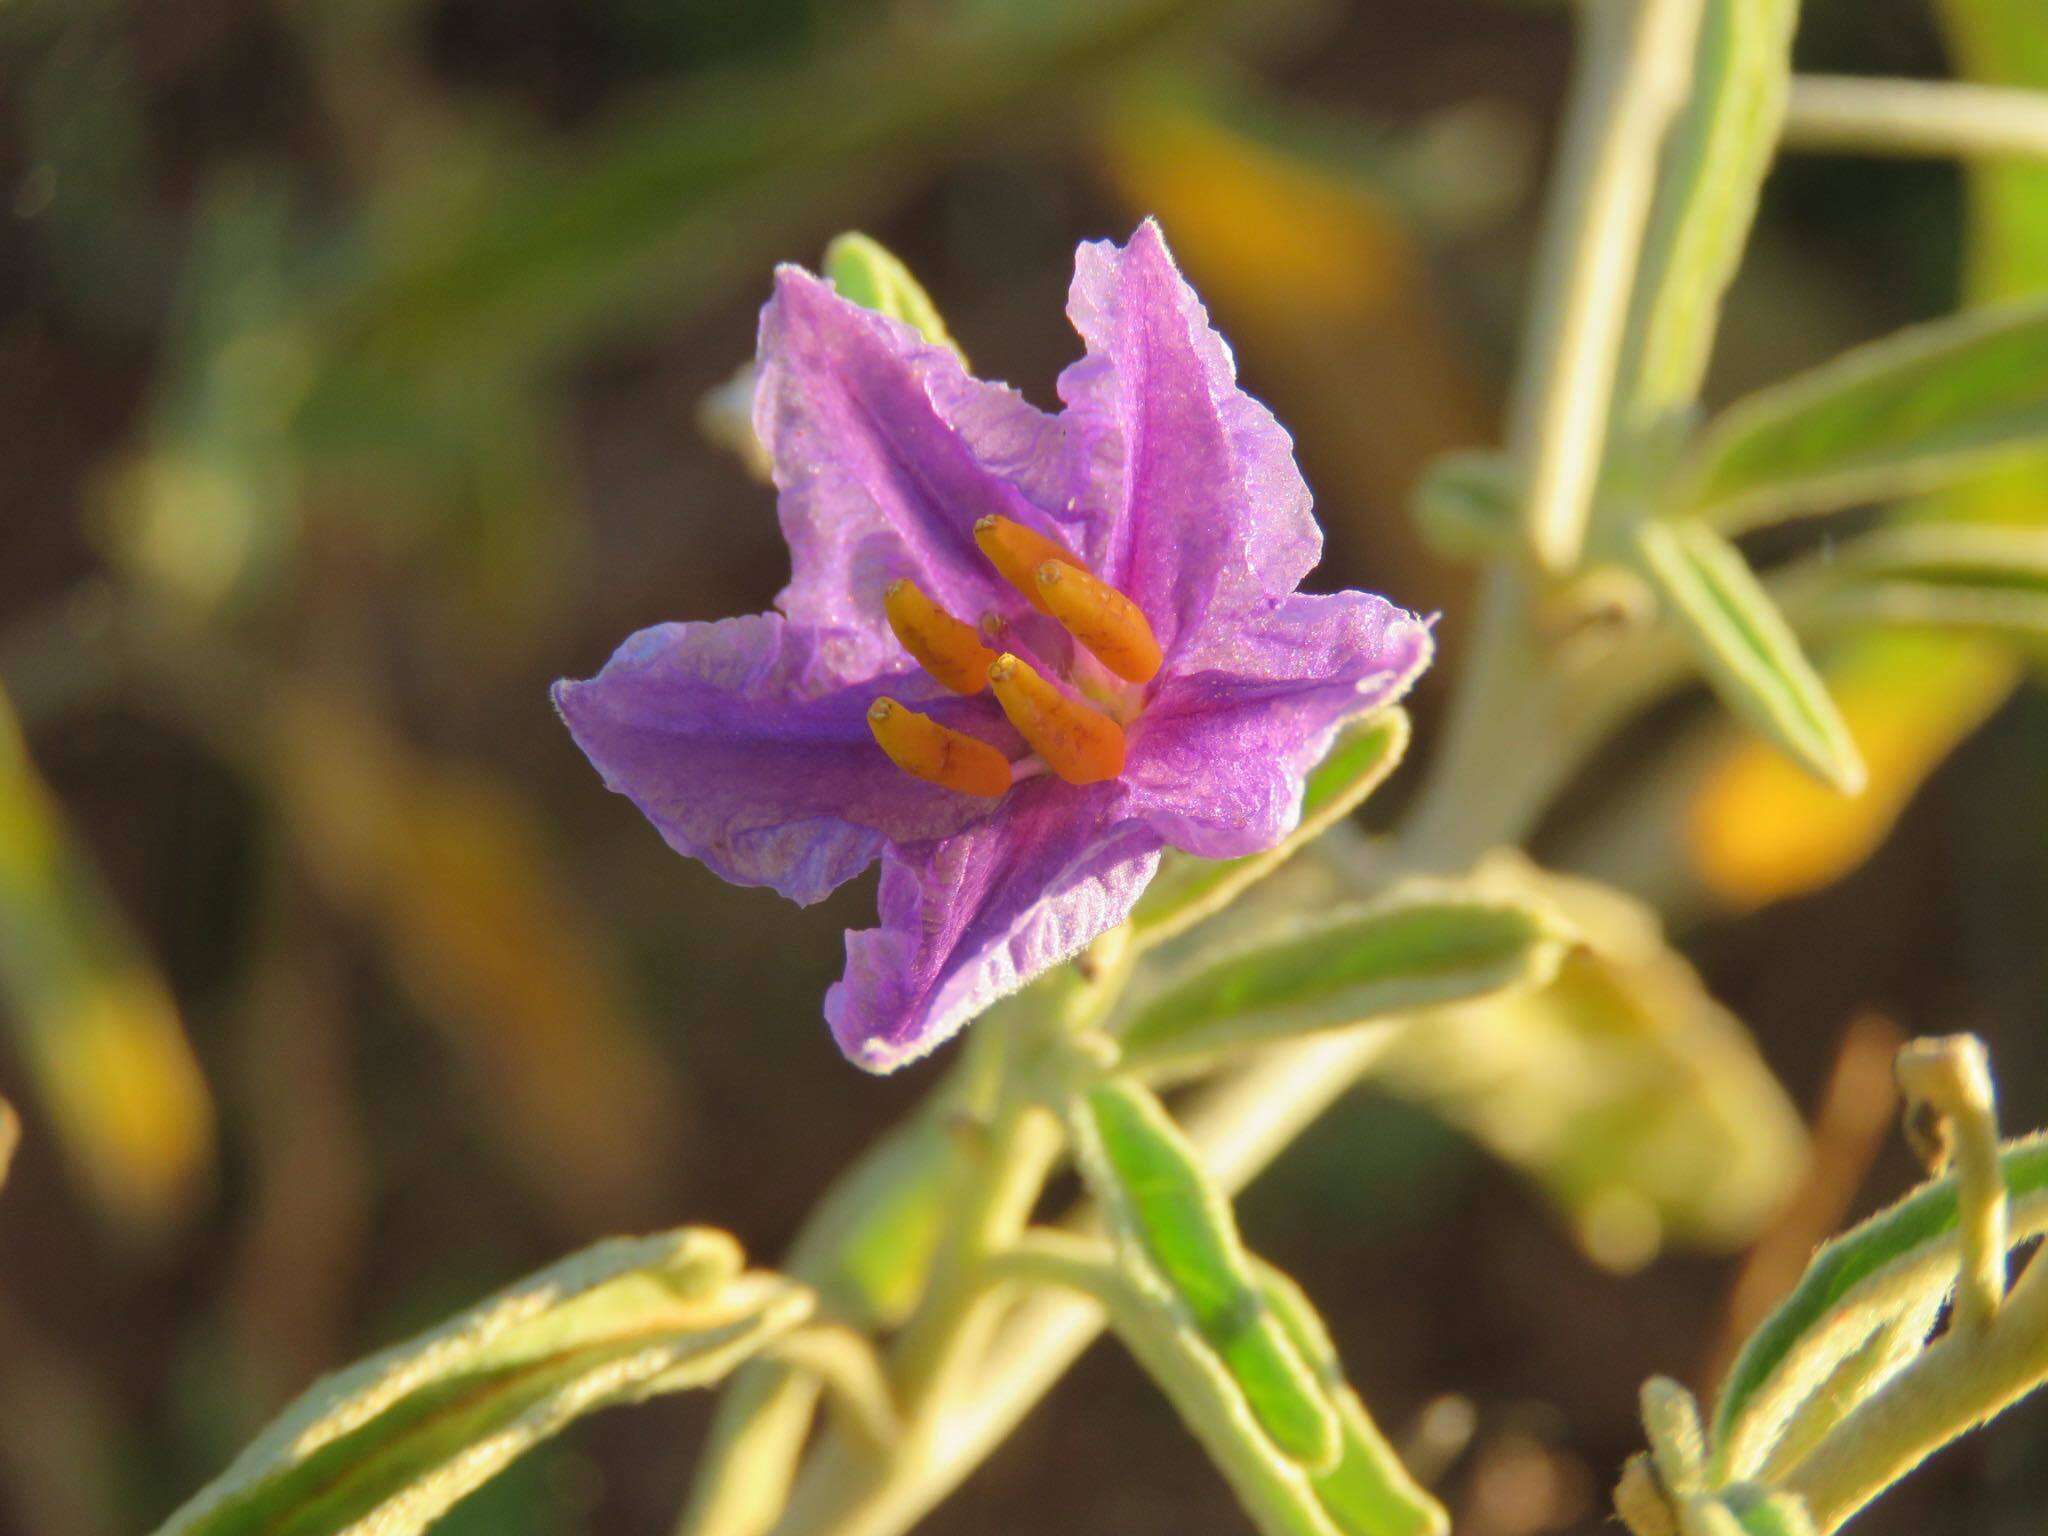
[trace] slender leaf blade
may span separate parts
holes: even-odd
[[[1312,1302],[1293,1280],[1263,1261],[1254,1260],[1259,1283],[1267,1302],[1299,1354],[1315,1370],[1336,1409],[1342,1430],[1342,1450],[1335,1468],[1311,1479],[1314,1490],[1330,1519],[1348,1536],[1448,1536],[1449,1514],[1410,1475],[1369,1414],[1359,1396],[1346,1381],[1335,1347]]]
[[[1327,1472],[1337,1465],[1342,1451],[1342,1428],[1309,1363],[1302,1358],[1269,1306],[1240,1238],[1228,1200],[1209,1180],[1193,1148],[1154,1096],[1133,1083],[1114,1081],[1090,1089],[1077,1103],[1076,1141],[1098,1195],[1113,1214],[1126,1254],[1163,1282],[1242,1391],[1255,1418],[1274,1446],[1310,1472]]]
[[[1923,522],[1886,529],[1829,552],[1813,577],[1821,588],[1813,616],[1822,623],[1874,623],[1925,628],[1962,629],[2025,635],[2048,635],[2048,528],[2010,524]]]
[[[739,1248],[725,1233],[682,1229],[651,1237],[605,1241],[546,1269],[427,1333],[319,1383],[282,1414],[222,1475],[172,1516],[157,1536],[405,1536],[424,1527],[534,1444],[595,1409],[708,1383],[806,1320],[812,1293],[778,1276],[742,1272]]]
[[[1541,903],[1453,882],[1415,881],[1398,888],[1380,901],[1292,922],[1281,930],[1207,964],[1142,1001],[1121,1033],[1126,1062],[1138,1070],[1195,1060],[1221,1052],[1540,983],[1555,971],[1569,935]]]
[[[1711,424],[1680,484],[1675,510],[1733,531],[1790,516],[1931,491],[2008,459],[2048,445],[2048,302],[2032,299],[1986,308],[1909,328],[1735,403]]]
[[[1721,1389],[1712,1423],[1717,1475],[1742,1475],[1763,1450],[1783,1417],[1804,1394],[1801,1384],[1812,1382],[1863,1341],[1884,1316],[1917,1304],[1927,1287],[1944,1291],[1954,1278],[1958,1206],[1955,1181],[1948,1176],[1925,1183],[1897,1202],[1821,1248],[1796,1286],[1744,1344]],[[2000,1154],[2016,1243],[2048,1229],[2048,1133],[2008,1142]],[[1879,1303],[1860,1323],[1851,1315],[1859,1298],[1876,1296]]]
[[[1622,400],[1644,426],[1693,402],[1703,381],[1718,324],[1721,303],[1745,249],[1763,181],[1776,155],[1791,70],[1791,45],[1798,12],[1797,0],[1709,0],[1700,23],[1691,99],[1667,140],[1631,321],[1631,343],[1624,362]]]
[[[1697,523],[1652,523],[1637,529],[1635,546],[1641,568],[1665,600],[1674,619],[1724,703],[1813,774],[1845,793],[1858,793],[1866,775],[1853,738],[1790,627],[1739,552],[1709,528]]]

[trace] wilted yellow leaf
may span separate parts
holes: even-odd
[[[212,1099],[187,1041],[174,1003],[37,774],[4,698],[0,700],[0,986],[23,1056],[56,1140],[100,1210],[129,1230],[148,1235],[174,1222],[200,1193],[215,1152]]]
[[[1847,797],[1817,782],[1769,746],[1752,738],[1729,742],[1718,751],[1687,810],[1686,843],[1695,872],[1713,894],[1732,907],[1752,907],[1822,887],[1863,862],[1887,836],[1911,798],[1939,764],[2002,703],[2019,676],[2019,659],[2005,646],[1965,637],[1903,633],[1874,633],[1860,637],[1827,668],[1829,687],[1869,772],[1863,793]]]
[[[287,819],[313,877],[376,935],[400,984],[445,1036],[493,1102],[492,1127],[526,1167],[537,1188],[579,1223],[633,1220],[654,1193],[649,1175],[670,1160],[682,1121],[673,1078],[628,1015],[609,955],[586,917],[558,891],[538,836],[518,802],[479,772],[416,755],[367,712],[344,698],[301,690],[285,697],[270,715],[267,763]]]

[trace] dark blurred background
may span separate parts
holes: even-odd
[[[0,1084],[26,1131],[0,1210],[0,1531],[85,1536],[150,1528],[309,1380],[607,1232],[697,1221],[727,1226],[770,1262],[835,1170],[931,1082],[930,1065],[878,1083],[842,1062],[818,1016],[845,926],[869,921],[869,881],[807,912],[679,861],[575,753],[545,694],[645,623],[761,609],[786,575],[769,491],[700,429],[705,400],[747,357],[772,262],[811,261],[842,228],[874,233],[920,274],[974,365],[1044,403],[1076,344],[1060,313],[1074,245],[1156,213],[1258,392],[1292,427],[1330,539],[1320,586],[1365,585],[1444,614],[1452,672],[1465,582],[1411,534],[1406,492],[1431,454],[1495,438],[1549,135],[1571,57],[1563,9],[1476,0],[1294,0],[1247,9],[1196,0],[669,0],[17,0],[0,15],[0,673],[29,754],[0,714]],[[1652,1370],[1707,1382],[1741,1257],[1588,1238],[1518,1175],[1408,1103],[1363,1095],[1344,1104],[1246,1198],[1251,1237],[1315,1293],[1375,1411],[1431,1464],[1466,1536],[1593,1530]],[[1776,869],[1768,815],[1731,828],[1764,852],[1733,872],[1687,854],[1667,801],[1609,795],[1643,765],[1635,744],[1604,759],[1549,842],[1558,860],[1622,869],[1672,909],[1690,950],[1804,1109],[1835,1091],[1816,1221],[1872,1209],[1914,1177],[1882,1130],[1886,1030],[1977,1029],[1992,1044],[2010,1127],[2048,1121],[2048,702],[1995,669],[1906,733],[1896,835],[1860,868],[1862,829],[1813,868]],[[1717,399],[1960,300],[1964,195],[1951,167],[1799,159],[1776,173],[1717,362]],[[1130,1363],[1101,1347],[927,1528],[1134,1533],[1243,1530],[1214,1473]],[[667,1529],[707,1412],[691,1398],[603,1417],[531,1457],[449,1517],[445,1530],[512,1535]],[[1857,1526],[1878,1533],[2037,1533],[2048,1494],[2048,1411],[2037,1405],[1944,1457]],[[1810,70],[1943,74],[1943,43],[1919,0],[1812,0],[1799,51]],[[1443,677],[1419,697],[1421,772]]]

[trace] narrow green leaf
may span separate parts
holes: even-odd
[[[420,1337],[377,1355],[315,1386],[267,1429],[228,1470],[170,1518],[158,1536],[406,1536],[423,1528],[533,1445],[595,1409],[711,1382],[805,1320],[813,1305],[812,1293],[775,1275],[742,1272],[740,1248],[722,1232],[684,1229],[647,1238],[610,1240],[554,1265]]]
[[[1263,1295],[1299,1355],[1313,1367],[1337,1411],[1342,1431],[1342,1451],[1336,1468],[1311,1480],[1325,1511],[1346,1536],[1448,1536],[1449,1514],[1408,1473],[1353,1389],[1347,1384],[1336,1350],[1312,1302],[1294,1281],[1265,1262],[1253,1260]]]
[[[819,1291],[837,1315],[863,1328],[890,1328],[904,1320],[920,1298],[964,1164],[942,1115],[926,1114],[890,1131],[845,1172],[813,1215],[785,1267]]]
[[[1720,306],[1747,243],[1762,183],[1775,157],[1791,69],[1791,42],[1798,11],[1796,0],[1709,0],[1701,20],[1690,101],[1667,140],[1634,303],[1621,392],[1623,407],[1643,429],[1694,402],[1704,377],[1718,325]]]
[[[872,238],[854,231],[837,236],[826,248],[822,274],[831,280],[843,298],[908,324],[933,345],[945,347],[965,364],[966,358],[949,333],[933,300],[901,260]]]
[[[1928,522],[1887,529],[1829,551],[1809,577],[1818,588],[1814,617],[1822,623],[1865,623],[1979,630],[2034,635],[2048,634],[2048,528],[2012,524]]]
[[[2048,303],[2031,300],[1976,310],[1901,331],[1732,405],[1710,426],[1681,481],[1674,508],[1724,529],[1743,529],[1780,518],[1931,491],[2015,455],[2048,446]]]
[[[1419,880],[1404,884],[1379,901],[1290,922],[1286,927],[1198,969],[1140,1002],[1121,1034],[1126,1063],[1140,1070],[1200,1059],[1220,1052],[1539,983],[1555,972],[1568,935],[1539,903],[1446,881]]]
[[[1925,1182],[1901,1200],[1821,1248],[1792,1292],[1748,1339],[1723,1385],[1714,1415],[1715,1474],[1722,1479],[1746,1475],[1767,1450],[1778,1429],[1816,1383],[1890,1317],[1919,1303],[1931,1287],[1937,1294],[1953,1283],[1957,1252],[1957,1194],[1953,1178]],[[2011,1234],[2016,1243],[2048,1230],[2048,1133],[2006,1143],[2000,1160],[2011,1206]]]
[[[1854,741],[1793,632],[1738,551],[1704,524],[1649,523],[1636,530],[1636,548],[1641,568],[1665,600],[1674,619],[1725,704],[1805,768],[1844,793],[1858,793],[1866,776]]]
[[[1242,1391],[1255,1418],[1276,1447],[1309,1472],[1327,1472],[1337,1466],[1342,1449],[1342,1428],[1309,1363],[1301,1357],[1265,1300],[1226,1198],[1209,1180],[1193,1148],[1154,1096],[1134,1083],[1112,1082],[1090,1089],[1076,1105],[1076,1141],[1097,1194],[1114,1216],[1125,1253],[1163,1282]]]
[[[1169,856],[1140,900],[1131,919],[1134,941],[1142,948],[1160,943],[1220,910],[1246,888],[1271,873],[1303,847],[1350,814],[1391,774],[1404,755],[1412,731],[1406,711],[1393,707],[1348,727],[1307,781],[1300,822],[1295,831],[1267,852],[1230,860],[1205,860],[1186,855]]]

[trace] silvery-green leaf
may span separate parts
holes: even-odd
[[[821,270],[844,298],[908,324],[932,344],[947,348],[965,364],[965,357],[949,333],[932,299],[900,259],[866,234],[851,232],[836,237],[826,249]]]
[[[1676,512],[1737,530],[1784,517],[1927,492],[2014,455],[2048,446],[2048,303],[2034,300],[1981,309],[1906,329],[1732,405],[1709,427],[1673,501]]]
[[[157,1536],[401,1536],[420,1530],[526,1450],[592,1410],[711,1382],[804,1322],[813,1307],[812,1293],[776,1275],[743,1271],[740,1249],[725,1233],[683,1229],[647,1238],[609,1240],[564,1260],[432,1330],[321,1382],[285,1411],[222,1475],[172,1516]]]
[[[1694,401],[1706,370],[1724,296],[1746,245],[1762,183],[1776,155],[1791,66],[1791,42],[1798,11],[1796,0],[1708,0],[1700,24],[1690,100],[1667,138],[1635,295],[1620,395],[1625,409],[1645,425]]]
[[[1717,694],[1730,709],[1812,773],[1845,793],[1855,793],[1863,786],[1864,768],[1852,737],[1794,633],[1737,549],[1706,526],[1695,522],[1647,523],[1636,530],[1635,547],[1640,567],[1657,590]]]
[[[1205,957],[1190,974],[1165,979],[1153,993],[1139,997],[1120,1033],[1126,1063],[1139,1071],[1198,1060],[1231,1050],[1543,982],[1554,973],[1569,935],[1543,906],[1525,896],[1469,887],[1453,881],[1419,880],[1404,883],[1379,901],[1298,917],[1219,957]]]
[[[1928,521],[1887,529],[1830,549],[1789,577],[1793,592],[1810,596],[1811,619],[1822,624],[1872,623],[1929,628],[1966,629],[2033,635],[2048,634],[2048,527]]]
[[[1346,1536],[1448,1536],[1449,1514],[1409,1474],[1346,1379],[1334,1346],[1312,1302],[1294,1281],[1263,1261],[1254,1260],[1255,1272],[1267,1302],[1299,1354],[1314,1369],[1337,1412],[1342,1431],[1342,1451],[1336,1467],[1312,1478],[1312,1486],[1326,1513]]]
[[[1715,1472],[1724,1479],[1748,1476],[1763,1459],[1794,1410],[1830,1371],[1890,1319],[1949,1289],[1959,1260],[1957,1187],[1951,1177],[1925,1183],[1892,1206],[1821,1248],[1794,1289],[1746,1341],[1721,1389],[1714,1415]],[[2048,1230],[2048,1134],[2008,1142],[2000,1155],[2010,1204],[2011,1238],[2016,1244]]]
[[[1183,854],[1169,854],[1137,905],[1131,920],[1134,940],[1144,948],[1165,941],[1221,909],[1247,887],[1266,876],[1332,826],[1350,814],[1398,767],[1411,735],[1406,711],[1393,707],[1344,729],[1321,764],[1307,778],[1299,826],[1271,850],[1237,859],[1207,860]]]
[[[1281,1452],[1311,1473],[1334,1470],[1343,1449],[1340,1423],[1309,1363],[1302,1358],[1269,1306],[1241,1241],[1228,1200],[1209,1180],[1193,1148],[1152,1094],[1134,1084],[1114,1080],[1086,1091],[1073,1106],[1076,1142],[1084,1173],[1110,1213],[1127,1259],[1157,1277],[1234,1380],[1261,1428]]]

